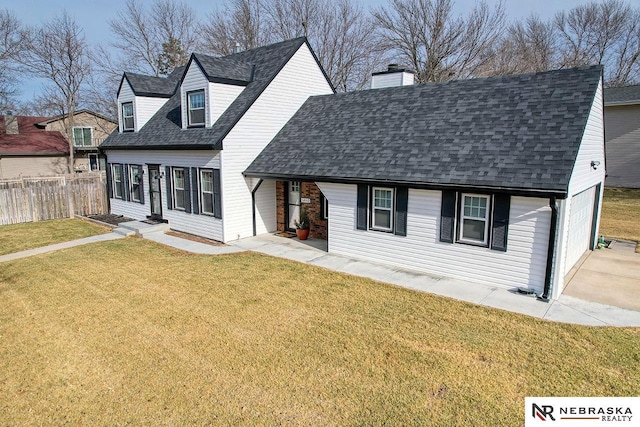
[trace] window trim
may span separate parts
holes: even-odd
[[[493,195],[474,193],[467,193],[459,192],[459,202],[458,217],[456,222],[457,230],[457,237],[456,242],[466,244],[484,247],[489,247],[490,241],[490,229],[492,218],[491,212]],[[464,213],[464,205],[465,197],[470,197],[483,198],[487,200],[485,211],[484,226],[484,241],[464,237],[463,232],[464,228],[463,224],[465,219],[479,221],[483,220],[477,217],[465,216]]]
[[[370,214],[369,229],[375,231],[379,231],[384,232],[393,233],[394,229],[395,203],[395,188],[389,187],[385,187],[371,186],[370,203]],[[375,190],[391,191],[391,208],[381,207],[375,207]],[[390,212],[390,227],[382,227],[374,225],[375,211],[378,210],[382,210]]]
[[[206,124],[206,95],[204,89],[195,90],[186,92],[187,116],[187,121],[188,127],[204,127]],[[201,109],[203,110],[203,122],[193,123],[192,121],[191,114],[192,110],[200,110],[200,108],[194,109],[191,108],[191,95],[200,94],[198,93],[202,93],[203,97],[203,105]]]
[[[129,167],[130,180],[129,178],[131,189],[130,187],[131,201],[140,203],[142,199],[141,194],[143,190],[143,181],[141,177],[142,173],[142,168],[140,165],[136,165],[132,164]],[[135,179],[139,180],[138,181],[138,198],[135,197],[136,193],[134,189],[135,184]],[[134,174],[134,169],[140,169],[138,172]]]
[[[74,147],[90,147],[92,146],[93,136],[93,127],[89,126],[74,126],[72,130],[73,144]],[[75,133],[76,129],[82,129],[83,131],[83,144],[81,145],[77,144],[76,141]],[[89,129],[90,131],[89,140],[89,144],[88,145],[84,144],[85,140],[84,135],[84,129]]]
[[[215,216],[215,185],[214,181],[215,181],[214,175],[213,168],[200,168],[198,172],[198,193],[200,209],[200,214],[210,216]],[[211,191],[205,193],[210,194],[211,200],[211,212],[206,212],[204,209],[203,196],[205,192],[203,189],[202,183],[203,179],[202,178],[203,172],[207,172],[211,174]]]
[[[124,200],[124,194],[123,181],[124,177],[123,170],[123,165],[119,163],[115,163],[111,165],[112,169],[113,182],[112,186],[113,190],[113,198],[116,199]],[[119,169],[119,181],[118,178],[118,174],[116,174],[116,169]],[[118,197],[118,192],[122,193]]]
[[[128,102],[124,102],[121,104],[122,126],[123,132],[134,131],[135,129],[135,124],[133,103],[134,102],[130,101]],[[131,115],[129,116],[125,115],[125,106],[129,106],[130,104],[131,108]],[[131,120],[131,127],[127,127],[126,124],[128,118],[132,119]]]
[[[185,177],[185,168],[181,167],[172,167],[171,169],[172,199],[173,210],[186,211],[185,195],[186,191],[184,182],[186,178]],[[183,185],[180,189],[177,185],[176,180],[176,171],[182,171],[183,175]],[[177,191],[183,191],[183,206],[181,207],[177,205]]]

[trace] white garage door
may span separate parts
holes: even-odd
[[[589,247],[591,239],[593,214],[596,186],[575,195],[572,199],[570,209],[569,233],[565,274],[574,266]]]

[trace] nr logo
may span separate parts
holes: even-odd
[[[550,405],[545,405],[539,406],[533,402],[532,407],[532,415],[534,418],[538,418],[542,421],[547,421],[548,418],[552,421],[556,421],[553,415],[554,408]]]

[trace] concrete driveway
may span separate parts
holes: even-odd
[[[626,244],[622,242],[616,242],[612,249],[603,249],[593,251],[578,270],[566,287],[563,294],[589,301],[640,311],[640,254],[634,253],[635,244]]]

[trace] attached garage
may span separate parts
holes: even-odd
[[[565,267],[565,275],[570,271],[590,247],[592,241],[595,200],[597,192],[597,185],[574,195],[571,199],[569,218],[568,240]]]

